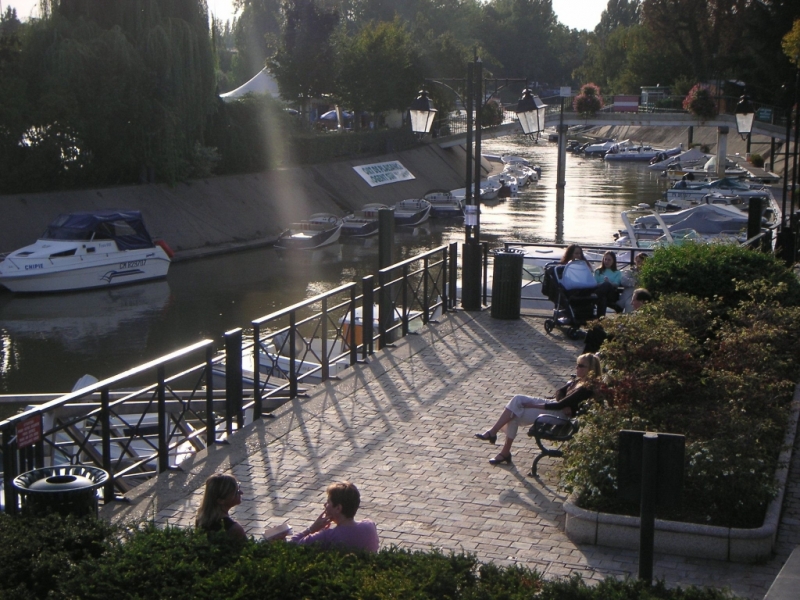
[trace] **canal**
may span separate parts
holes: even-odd
[[[312,255],[281,255],[271,247],[172,264],[167,280],[114,289],[67,294],[21,297],[0,289],[0,394],[67,392],[84,373],[103,379],[206,337],[219,340],[225,330],[247,326],[252,320],[346,282],[356,281],[377,271],[377,238],[357,241],[346,240],[332,250]],[[521,155],[542,166],[542,181],[523,189],[519,197],[481,208],[481,238],[495,248],[505,241],[610,243],[621,225],[620,211],[641,201],[652,205],[667,185],[644,165],[612,163],[567,154],[564,218],[557,217],[555,181],[557,150],[554,144],[510,137],[483,142],[483,153]],[[463,223],[430,221],[415,231],[396,231],[396,261],[440,245],[464,239]],[[0,417],[8,414],[7,408],[0,407]]]

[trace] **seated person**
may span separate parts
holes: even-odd
[[[609,305],[618,313],[622,313],[623,309],[618,303],[620,296],[619,288],[622,286],[622,272],[617,269],[617,263],[616,254],[611,251],[606,251],[603,256],[601,267],[594,271],[594,278],[598,285],[595,293],[597,294],[597,316],[599,318],[604,316]]]
[[[593,266],[585,257],[582,248],[579,244],[573,243],[567,247],[558,264],[565,265],[574,260],[582,260],[586,263],[590,270],[593,270]]]
[[[312,525],[292,537],[289,541],[293,543],[306,544],[318,543],[326,548],[335,547],[341,547],[376,552],[379,548],[379,540],[375,523],[368,519],[357,522],[353,519],[360,504],[360,496],[357,486],[347,481],[332,484],[326,489],[327,499],[324,505],[324,510]],[[331,527],[332,522],[336,527]]]
[[[228,515],[230,509],[240,504],[242,500],[242,491],[235,477],[220,473],[215,473],[208,478],[205,483],[205,492],[196,516],[196,528],[208,533],[219,532],[225,532],[230,539],[245,540],[247,535],[243,527]]]
[[[549,401],[544,398],[516,395],[509,401],[495,424],[486,432],[474,434],[476,438],[495,444],[499,430],[505,430],[505,443],[500,453],[488,461],[493,465],[512,462],[511,448],[520,425],[531,425],[540,414],[550,414],[562,417],[571,418],[585,401],[593,397],[595,392],[595,386],[602,373],[599,359],[593,354],[583,354],[577,358],[576,377],[556,391],[555,400]]]
[[[598,352],[604,341],[610,337],[605,331],[601,323],[597,323],[591,329],[587,331],[583,353],[589,352],[594,353]],[[652,301],[652,296],[649,291],[643,288],[637,288],[633,293],[631,303],[634,311],[637,310],[646,303]]]

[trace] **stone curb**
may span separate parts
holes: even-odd
[[[660,520],[655,520],[655,551],[682,556],[723,560],[734,562],[755,562],[764,560],[772,554],[777,534],[800,411],[800,384],[797,384],[790,408],[789,426],[784,439],[784,447],[779,456],[775,479],[778,484],[778,492],[767,508],[763,526],[751,529],[733,528]],[[637,550],[639,546],[639,518],[585,510],[576,505],[577,498],[574,493],[563,505],[566,513],[566,533],[572,542]]]

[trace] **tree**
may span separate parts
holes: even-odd
[[[268,58],[275,52],[281,32],[282,18],[280,0],[236,0],[236,5],[241,11],[233,26],[237,56],[233,66],[235,84],[239,85],[250,79],[264,67]]]
[[[800,68],[800,19],[794,21],[792,29],[782,39],[782,48],[786,56],[794,63],[795,67]]]
[[[290,102],[301,101],[305,111],[307,103],[311,98],[332,94],[335,90],[335,71],[336,59],[332,36],[339,21],[339,11],[324,9],[313,0],[290,0],[285,6],[286,24],[282,34],[280,47],[267,63],[279,84],[282,98]]]
[[[405,110],[413,99],[423,78],[422,62],[409,33],[400,20],[397,18],[391,22],[376,23],[366,26],[354,37],[340,37],[339,42],[340,57],[337,84],[337,95],[345,105],[352,108],[357,115],[365,109],[377,114],[391,110]]]

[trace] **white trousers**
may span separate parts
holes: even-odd
[[[515,416],[510,422],[503,426],[503,430],[508,439],[515,440],[520,425],[529,426],[533,424],[535,420],[539,415],[546,414],[562,417],[567,417],[566,410],[548,410],[543,408],[544,404],[549,400],[542,398],[523,395],[515,395],[508,403],[505,408],[511,411]],[[530,406],[533,402],[538,407],[530,408],[523,407],[523,403]]]

